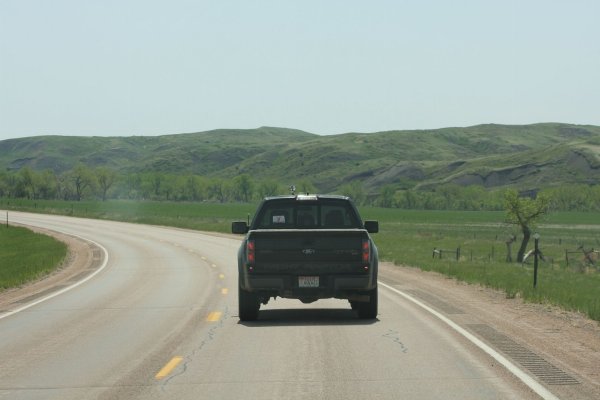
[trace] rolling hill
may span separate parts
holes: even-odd
[[[222,130],[151,137],[88,137],[42,136],[0,141],[0,168],[13,171],[28,166],[35,170],[51,169],[57,172],[68,170],[80,162],[92,167],[104,166],[124,172],[156,171],[168,173],[192,173],[217,177],[230,177],[246,173],[257,179],[268,178],[291,183],[301,179],[310,179],[321,191],[332,191],[343,184],[359,180],[371,191],[387,184],[405,188],[413,187],[427,189],[446,182],[464,185],[478,184],[489,188],[512,186],[522,189],[555,186],[565,183],[600,184],[600,127],[551,123],[518,126],[488,124],[463,128],[448,128],[432,130],[394,131],[370,133],[350,133],[328,136],[322,136],[291,129],[265,127],[243,130]]]

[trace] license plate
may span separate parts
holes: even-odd
[[[299,287],[302,288],[318,288],[319,286],[319,276],[300,276],[298,277],[299,281]]]

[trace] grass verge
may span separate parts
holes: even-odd
[[[25,283],[39,278],[55,270],[64,259],[67,253],[67,246],[51,237],[33,232],[25,228],[10,226],[0,226],[0,291],[12,287],[16,287]]]

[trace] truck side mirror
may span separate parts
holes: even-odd
[[[364,226],[368,233],[378,233],[379,231],[379,226],[378,221],[376,221],[368,220],[364,222]]]
[[[243,221],[236,221],[232,222],[232,233],[237,234],[246,234],[249,230],[247,222]]]

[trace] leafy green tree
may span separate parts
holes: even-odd
[[[139,192],[137,198],[140,199],[150,199],[157,198],[160,193],[160,187],[162,183],[162,178],[160,174],[153,173],[149,172],[150,173],[144,173],[140,175],[140,179]]]
[[[175,178],[172,196],[173,200],[178,201],[187,201],[191,200],[191,196],[187,189],[187,180],[188,176],[176,176]]]
[[[124,176],[124,178],[117,180],[116,184],[119,186],[115,189],[118,193],[117,197],[121,196],[128,199],[141,199],[143,176],[138,173],[131,173]]]
[[[458,204],[461,197],[462,188],[455,184],[447,184],[439,187],[436,190],[437,199],[432,203],[437,203],[444,209],[456,209],[460,205]]]
[[[226,182],[222,179],[218,178],[213,178],[209,183],[207,188],[209,197],[218,201],[221,203],[225,202],[228,198],[228,190]]]
[[[258,186],[258,196],[261,198],[278,195],[284,194],[280,186],[276,181],[272,180],[262,180]]]
[[[385,208],[389,208],[393,207],[394,203],[394,197],[396,190],[393,185],[386,185],[381,187],[378,202],[379,206]]]
[[[176,177],[172,176],[165,176],[165,178],[162,184],[162,188],[161,192],[164,196],[163,198],[169,202],[172,198],[172,194],[175,192],[176,188]]]
[[[545,189],[543,192],[552,198],[552,209],[566,211],[600,211],[600,186],[596,185],[570,184],[572,185],[562,185],[558,187]]]
[[[57,177],[53,170],[48,169],[43,171],[39,174],[38,189],[38,194],[39,198],[46,199],[52,199],[56,197],[57,191]]]
[[[366,199],[366,195],[363,187],[361,181],[354,181],[350,183],[343,185],[340,189],[341,193],[345,196],[352,198],[355,204],[360,206],[364,204]]]
[[[150,183],[152,188],[153,195],[154,195],[156,199],[160,199],[161,191],[165,178],[164,174],[157,172],[156,172],[151,175],[150,179]]]
[[[67,200],[71,197],[70,194],[71,193],[70,189],[70,185],[68,177],[69,173],[65,172],[56,177],[56,196],[58,199]]]
[[[67,179],[71,184],[74,191],[74,197],[76,201],[81,201],[85,193],[89,190],[93,190],[95,186],[95,176],[91,170],[88,167],[81,163],[78,163],[72,170],[68,172]]]
[[[252,198],[254,190],[254,184],[250,176],[246,174],[242,174],[234,178],[233,186],[234,190],[234,194],[237,199],[244,202],[249,202]]]
[[[109,169],[105,167],[100,167],[95,170],[95,174],[98,185],[99,193],[102,199],[102,201],[106,201],[108,192],[115,182],[117,178],[117,173],[113,170]]]
[[[199,176],[190,174],[184,177],[184,186],[183,190],[184,196],[186,200],[197,201],[203,200],[205,196],[206,190],[206,182]]]
[[[418,201],[417,196],[415,191],[411,189],[408,189],[401,192],[401,197],[400,195],[399,203],[401,204],[401,208],[410,209],[416,209],[417,207],[417,203]]]
[[[505,207],[507,214],[507,222],[518,226],[524,235],[517,255],[517,261],[522,262],[531,236],[532,230],[540,219],[548,213],[550,202],[548,197],[544,195],[540,195],[535,199],[527,197],[520,197],[515,189],[508,189],[505,194]]]
[[[20,179],[24,189],[27,198],[32,199],[37,199],[37,194],[39,182],[40,178],[39,178],[38,174],[29,167],[23,167],[19,172]]]
[[[8,185],[9,179],[9,175],[8,173],[4,171],[0,171],[0,198],[4,197],[8,197],[9,191],[9,183]]]

